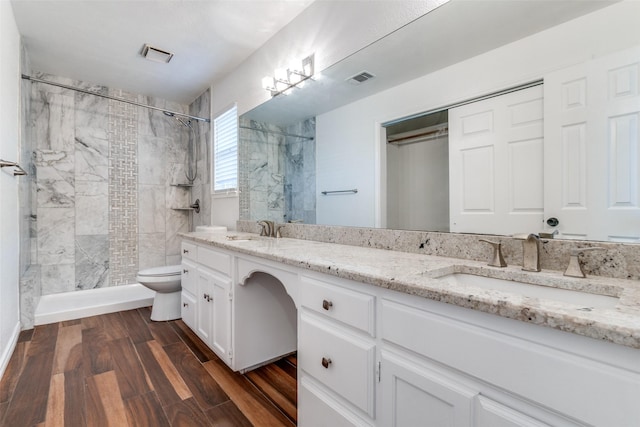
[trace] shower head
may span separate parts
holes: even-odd
[[[177,121],[178,121],[183,125],[188,128],[193,129],[191,125],[191,120],[186,120],[186,121],[178,117],[175,117]]]

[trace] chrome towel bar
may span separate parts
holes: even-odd
[[[8,161],[0,159],[0,168],[8,167],[12,167],[14,168],[13,173],[14,176],[25,175],[27,175],[27,172],[19,165],[15,162]]]
[[[357,189],[352,189],[348,190],[340,190],[326,191],[322,191],[321,194],[324,195],[335,194],[354,193],[354,194],[359,192],[358,191]]]

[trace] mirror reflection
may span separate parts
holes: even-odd
[[[544,14],[531,2],[505,3],[493,2],[451,2],[322,72],[321,76],[287,97],[278,96],[241,117],[241,219],[264,219],[336,225],[434,231],[503,234],[526,232],[546,233],[561,238],[640,242],[640,159],[638,121],[640,106],[637,64],[640,29],[631,18],[633,5],[589,2],[566,4]],[[538,91],[526,99],[506,99],[505,106],[490,107],[491,113],[462,108],[453,126],[450,107],[504,91],[534,85]],[[472,25],[459,8],[478,7],[472,15],[480,17]],[[350,78],[365,71],[373,77],[362,84],[354,84]],[[497,125],[507,133],[518,134],[495,143],[495,131]],[[452,133],[466,134],[466,139],[453,145]],[[493,40],[480,37],[487,26],[492,27]],[[521,26],[503,26],[510,18]],[[506,128],[499,121],[513,120]],[[585,133],[585,129],[597,129],[596,133]]]

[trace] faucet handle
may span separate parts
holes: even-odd
[[[580,255],[586,251],[599,250],[606,250],[602,247],[586,247],[584,248],[572,248],[570,251],[570,259],[567,268],[564,273],[564,276],[582,278],[586,277],[579,259],[579,255]]]
[[[500,267],[506,267],[507,265],[503,257],[501,249],[501,243],[484,239],[479,239],[480,242],[488,243],[493,246],[494,252],[493,250],[493,255],[491,260],[488,264],[489,266]]]

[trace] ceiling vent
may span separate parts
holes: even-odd
[[[172,53],[159,49],[153,47],[145,44],[142,49],[141,54],[143,57],[151,61],[162,63],[168,63],[172,59],[173,55]]]
[[[358,74],[351,77],[347,79],[348,82],[352,84],[357,85],[361,84],[375,77],[375,75],[365,71],[363,71]]]

